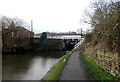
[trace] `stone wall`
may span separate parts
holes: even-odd
[[[91,47],[85,49],[85,53],[92,59],[96,61],[97,65],[98,64],[107,71],[111,73],[113,75],[118,78],[120,78],[120,69],[119,71],[120,67],[120,58],[118,54],[118,53],[105,52],[97,50],[98,49],[90,48]]]
[[[33,43],[33,49],[40,51],[49,51],[60,50],[64,49],[64,44],[63,40],[51,39],[46,39],[42,40],[39,38],[34,38]]]

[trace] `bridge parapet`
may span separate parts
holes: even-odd
[[[80,35],[60,35],[58,36],[49,36],[49,38],[60,39],[64,39],[62,40],[66,39],[69,40],[67,39],[72,39],[72,40],[76,39],[80,41],[81,37]]]

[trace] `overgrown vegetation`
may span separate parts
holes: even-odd
[[[102,67],[97,64],[95,64],[97,63],[93,60],[87,55],[83,52],[80,57],[82,57],[80,58],[84,60],[83,61],[86,65],[87,70],[91,78],[91,79],[96,80],[116,80],[116,79],[113,75],[108,72],[107,72],[102,68],[100,68]]]
[[[93,14],[93,15],[90,16],[90,23],[92,26],[93,27],[92,32],[85,35],[85,41],[87,45],[88,43],[90,44],[85,46],[94,46],[98,44],[100,44],[102,49],[105,51],[116,52],[120,54],[120,2],[108,2],[110,3],[104,2],[100,3],[99,1],[99,3],[95,3],[93,4],[95,8],[95,10]]]
[[[111,73],[119,79],[120,77],[119,65],[120,63],[120,1],[118,2],[114,2],[111,1],[107,2],[96,2],[93,4],[94,12],[95,13],[89,13],[89,11],[87,12],[87,16],[91,19],[88,21],[84,21],[87,23],[91,24],[92,29],[91,32],[87,33],[85,36],[85,52],[87,53],[88,57],[90,57],[99,64],[107,71]],[[111,58],[112,57],[114,58]]]
[[[56,64],[53,68],[53,69],[52,73],[48,76],[47,80],[59,80],[61,74],[64,67],[67,62],[69,57],[71,54],[70,53],[65,55],[58,61],[60,62]]]

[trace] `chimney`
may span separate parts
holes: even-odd
[[[33,20],[31,20],[31,30],[33,33]]]

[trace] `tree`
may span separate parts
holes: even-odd
[[[12,18],[4,16],[1,16],[0,19],[0,27],[3,27],[1,28],[0,29],[4,29],[8,27],[10,28],[13,27],[20,27],[18,26],[23,27],[27,26],[28,28],[28,25],[24,20],[16,18]],[[12,25],[14,26],[9,26]]]
[[[42,41],[43,39],[47,39],[47,33],[45,32],[44,31],[41,35],[41,37]]]
[[[4,26],[8,27],[11,23],[14,23],[15,27],[20,26],[24,25],[23,24],[23,21],[17,18],[12,18],[14,19],[7,17],[3,16],[2,19],[1,23],[2,21],[2,25],[4,22]]]
[[[83,38],[84,35],[83,32],[82,28],[77,30],[78,34],[81,34],[79,35]]]
[[[9,28],[9,32],[16,32],[16,27],[21,27],[25,28],[25,24],[26,25],[28,24],[24,21],[20,19],[16,18],[12,18],[4,16],[1,16],[0,19],[0,29],[2,29],[2,33],[3,35],[1,36],[5,36],[6,32],[5,34],[4,31],[6,28]]]
[[[93,44],[97,42],[99,42],[100,44],[100,42],[105,44],[105,45],[101,45],[102,49],[103,47],[104,46],[105,46],[109,49],[107,50],[113,51],[111,50],[116,51],[120,53],[119,51],[120,47],[119,48],[120,44],[120,36],[119,38],[120,34],[120,28],[119,30],[120,24],[120,2],[112,2],[112,1],[108,3],[106,2],[95,2],[93,5],[94,11],[95,12],[91,13],[88,11],[86,11],[87,18],[88,17],[91,19],[88,21],[85,20],[85,23],[91,24],[92,28],[93,26],[92,33],[92,42],[90,43],[94,43]]]

